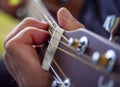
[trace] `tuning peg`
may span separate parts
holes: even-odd
[[[68,45],[74,48],[78,51],[82,53],[84,53],[86,50],[88,46],[88,38],[85,36],[81,37],[79,40],[77,39],[70,38],[68,42]]]
[[[117,58],[116,54],[114,50],[108,50],[105,54],[101,54],[98,52],[94,52],[92,56],[92,62],[96,64],[98,64],[106,69],[107,72],[111,72],[112,71],[114,66],[117,59]]]
[[[66,78],[68,79],[66,79],[62,82],[58,81],[59,80],[54,80],[52,84],[52,87],[70,87],[71,86],[70,79]]]
[[[70,79],[69,80],[68,78],[64,80],[64,83],[65,87],[70,87],[71,86]]]
[[[61,83],[62,82],[60,82],[56,80],[55,79],[52,83],[52,87],[60,87]]]

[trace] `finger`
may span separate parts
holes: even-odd
[[[35,27],[41,29],[47,30],[48,28],[48,24],[44,22],[41,22],[33,18],[27,18],[25,19],[17,26],[16,27],[7,37],[5,40],[4,44],[13,37],[19,32],[25,28],[26,27]]]
[[[41,70],[39,71],[43,70],[41,68],[41,64],[37,53],[33,47],[31,46],[34,44],[41,44],[45,42],[49,37],[50,36],[48,32],[44,30],[36,29],[38,28],[29,27],[25,29],[24,29],[11,39],[6,43],[5,48],[7,53],[11,55],[11,60],[17,65],[15,66],[19,68],[16,68],[22,73],[29,73],[29,72],[31,69],[32,67],[33,71],[38,70],[38,71]],[[20,71],[21,70],[23,71]]]
[[[6,51],[10,54],[13,55],[11,54],[15,54],[12,52],[16,52],[17,54],[18,50],[20,53],[18,54],[19,56],[21,52],[21,55],[25,54],[23,55],[25,56],[29,56],[30,55],[30,57],[35,56],[35,58],[38,56],[35,50],[36,49],[33,49],[32,45],[38,45],[44,43],[47,39],[48,41],[48,39],[50,36],[48,32],[44,30],[36,29],[38,28],[29,27],[25,29],[20,32],[6,43],[5,46]],[[30,52],[31,54],[29,54]]]
[[[8,41],[5,46],[10,42],[11,44],[11,41],[15,43],[17,42],[18,44],[23,43],[21,44],[34,45],[39,45],[43,43],[47,40],[48,40],[48,39],[50,36],[49,32],[48,32],[44,30],[32,27],[28,27],[26,28],[21,31],[15,36]]]
[[[16,68],[17,66],[17,71],[18,75],[23,75],[19,77],[21,78],[21,79],[25,77],[25,79],[26,77],[28,82],[30,82],[31,80],[31,82],[35,81],[35,78],[41,77],[42,79],[45,75],[45,77],[49,77],[49,73],[45,71],[43,71],[42,67],[41,69],[41,64],[37,53],[33,47],[31,46],[34,44],[41,44],[45,42],[47,39],[48,41],[49,36],[50,36],[48,32],[44,30],[42,30],[32,27],[28,27],[26,28],[21,31],[6,43],[5,48],[7,53],[10,54],[11,57],[8,58],[12,59],[10,60],[14,62],[15,66]],[[33,75],[34,72],[37,75]],[[43,73],[43,75],[39,74],[42,73]],[[43,87],[42,85],[41,87]],[[42,81],[41,82],[42,84]]]
[[[72,30],[74,30],[80,28],[85,28],[85,26],[74,18],[70,12],[65,8],[64,7],[60,9],[57,14],[58,21],[61,27],[69,31]]]

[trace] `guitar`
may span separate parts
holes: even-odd
[[[61,28],[59,26],[52,17],[42,2],[43,1],[35,0],[30,0],[28,6],[28,15],[38,19],[44,21],[48,22],[50,26],[50,30],[49,31],[51,35],[51,39],[48,43],[47,49],[43,55],[43,69],[48,70],[53,74],[53,78],[54,78],[52,85],[52,87],[120,87],[120,46],[115,43],[108,40],[88,30],[84,29],[80,29],[73,31],[65,31]]]

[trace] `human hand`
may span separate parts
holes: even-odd
[[[37,53],[33,46],[34,45],[38,45],[44,43],[50,36],[48,32],[46,31],[48,28],[48,24],[40,22],[34,19],[28,18],[24,20],[8,35],[8,36],[5,41],[5,51],[6,51],[4,55],[4,59],[7,67],[10,73],[14,78],[17,82],[20,87],[24,87],[22,86],[29,87],[37,86],[42,87],[46,87],[50,86],[50,78],[51,78],[50,74],[46,71],[44,71],[41,67],[41,63],[40,58],[39,58]]]
[[[39,45],[47,41],[50,36],[48,32],[47,33],[48,25],[47,23],[40,22],[36,20],[31,18],[28,18],[24,20],[8,35],[8,36],[5,41],[5,45],[4,43],[5,49],[4,58],[7,68],[8,69],[10,73],[14,78],[17,82],[20,87],[24,87],[22,86],[29,87],[51,87],[52,78],[49,72],[45,71],[41,68],[41,61],[35,49],[36,48],[33,48],[37,45]],[[74,18],[71,15],[65,8],[63,8],[59,10],[57,15],[60,26],[67,30],[71,30],[79,28],[84,26],[80,23]],[[33,44],[35,46],[33,47]]]

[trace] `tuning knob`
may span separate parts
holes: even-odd
[[[111,72],[112,71],[114,66],[117,59],[117,58],[116,54],[114,50],[108,50],[105,54],[101,54],[98,52],[94,52],[92,56],[92,62],[96,64],[98,64],[103,67],[104,67],[107,72]]]
[[[88,46],[88,38],[85,36],[81,37],[79,40],[77,39],[70,38],[68,42],[68,45],[72,47],[78,51],[82,53],[84,53],[86,50]]]
[[[63,81],[62,82],[57,80],[54,80],[52,84],[52,87],[70,87],[71,86],[70,79],[66,78],[68,79],[66,79]]]

